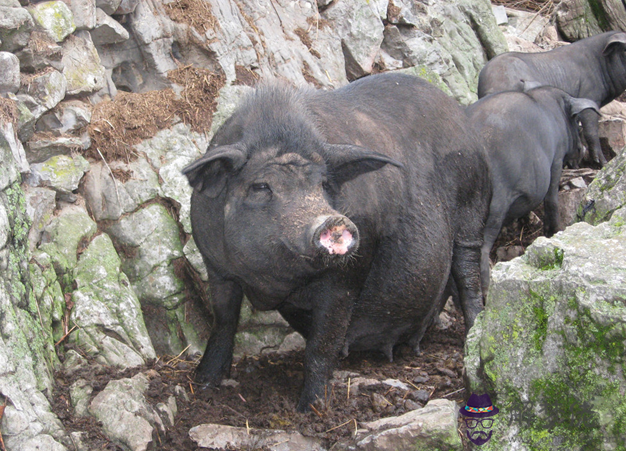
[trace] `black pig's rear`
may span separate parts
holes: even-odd
[[[320,396],[342,350],[380,349],[391,358],[393,345],[405,341],[416,347],[440,308],[451,275],[458,287],[468,329],[483,306],[480,288],[480,247],[491,192],[488,169],[482,149],[466,125],[466,119],[456,102],[423,80],[405,75],[383,74],[364,78],[336,91],[295,90],[285,86],[266,86],[256,90],[218,131],[204,156],[184,170],[194,188],[191,211],[194,238],[204,257],[209,274],[215,325],[196,375],[200,381],[216,385],[230,368],[234,337],[243,293],[258,309],[277,309],[307,340],[305,355],[305,383],[297,409],[304,410]]]

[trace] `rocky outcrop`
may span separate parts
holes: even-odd
[[[606,165],[590,185],[578,210],[578,217],[591,224],[596,225],[610,219],[615,212],[626,206],[626,152],[622,151]]]
[[[495,405],[500,409],[491,440],[480,449],[618,449],[626,436],[626,284],[623,276],[626,269],[626,208],[622,205],[615,208],[609,220],[594,226],[583,222],[577,223],[550,239],[539,238],[526,251],[525,255],[510,262],[498,264],[494,267],[485,309],[468,335],[465,362],[470,392],[489,393]],[[612,169],[618,165],[623,154],[599,173],[597,186],[601,186],[606,178],[612,179],[614,185],[625,182],[623,174],[616,176]],[[613,198],[624,195],[618,188],[613,194]],[[588,196],[597,190],[590,187]]]
[[[595,35],[605,31],[616,30],[626,31],[626,9],[622,3],[615,2],[608,0],[567,0],[560,2],[556,11],[556,20],[559,30],[566,40],[573,41]]]

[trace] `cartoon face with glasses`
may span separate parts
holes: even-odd
[[[466,435],[471,442],[479,446],[483,445],[490,440],[493,431],[489,430],[493,425],[494,421],[493,417],[499,412],[498,408],[493,406],[488,394],[479,395],[471,394],[466,406],[459,411],[464,417],[467,428]]]

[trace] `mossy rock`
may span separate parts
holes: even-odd
[[[609,220],[615,211],[626,206],[626,149],[622,149],[622,151],[611,160],[607,164],[597,175],[589,187],[581,204],[578,209],[578,217],[591,224],[596,225],[602,222]]]
[[[500,411],[496,419],[491,440],[480,448],[487,450],[514,449],[543,450],[623,450],[626,436],[626,240],[626,207],[614,212],[610,221],[595,227],[585,223],[578,223],[549,239],[541,238],[528,248],[525,255],[510,262],[497,264],[494,269],[485,308],[468,335],[465,360],[468,379],[468,393],[489,393],[494,404]]]

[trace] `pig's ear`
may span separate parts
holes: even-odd
[[[620,32],[611,36],[604,47],[602,55],[607,56],[612,52],[619,49],[624,49],[626,46],[626,33]]]
[[[597,103],[592,100],[584,98],[569,97],[568,101],[570,108],[570,114],[573,116],[577,115],[586,109],[591,109],[595,111],[599,116],[601,113],[597,104]]]
[[[207,152],[204,156],[187,166],[181,171],[187,177],[190,184],[194,189],[212,198],[217,197],[223,189],[229,175],[238,170],[245,164],[246,159],[244,153],[238,148],[231,146],[221,146]]]
[[[334,182],[339,185],[353,179],[362,174],[377,170],[388,164],[401,168],[405,167],[401,163],[391,158],[384,155],[356,145],[327,145],[325,155],[330,174]]]

